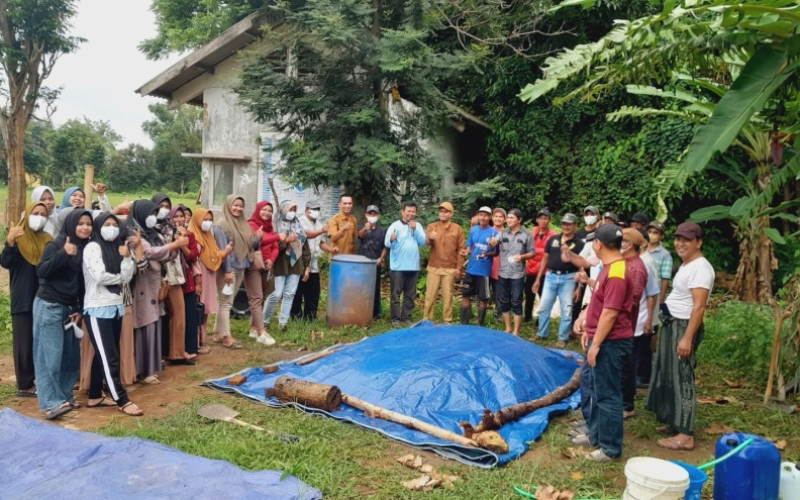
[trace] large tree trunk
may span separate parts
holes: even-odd
[[[24,145],[26,124],[24,120],[10,116],[8,123],[8,133],[6,147],[8,170],[8,198],[6,210],[6,224],[19,223],[21,214],[25,209],[27,188],[24,165]]]
[[[774,271],[777,267],[777,261],[774,256],[773,242],[764,234],[763,228],[768,227],[769,222],[767,218],[761,218],[757,220],[746,222],[750,225],[750,229],[737,234],[740,240],[740,245],[739,249],[740,259],[732,290],[738,300],[754,303],[768,303],[773,297],[773,281]]]

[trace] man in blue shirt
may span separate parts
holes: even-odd
[[[472,312],[471,301],[474,296],[479,300],[478,310],[478,322],[479,326],[484,326],[489,296],[489,283],[492,267],[492,259],[497,253],[497,247],[499,236],[499,232],[489,225],[492,217],[492,209],[485,206],[478,209],[478,225],[472,227],[467,240],[466,249],[462,251],[464,256],[469,255],[464,282],[460,320],[460,324],[469,324]]]
[[[426,245],[426,234],[423,226],[415,221],[417,206],[412,202],[406,202],[401,211],[401,219],[391,224],[387,230],[384,242],[385,247],[390,249],[391,312],[392,324],[396,326],[403,322],[409,322],[414,308],[416,297],[416,288],[420,266],[420,257],[419,248]],[[404,295],[402,309],[400,303],[400,294]]]

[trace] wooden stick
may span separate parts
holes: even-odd
[[[85,167],[84,192],[85,196],[85,209],[91,210],[92,206],[93,189],[92,186],[94,184],[95,166],[86,164]]]
[[[311,363],[335,353],[338,352],[338,349],[334,350],[324,351],[295,362],[295,365],[299,366],[303,366]]]
[[[780,345],[780,336],[783,322],[792,315],[792,311],[784,311],[782,315],[777,315],[777,322],[773,340],[772,350],[769,371],[769,376],[764,396],[764,404],[767,404],[772,394],[773,388],[773,380],[777,366],[779,357]]]
[[[442,439],[460,444],[464,446],[476,448],[480,447],[476,441],[447,430],[419,420],[372,404],[346,394],[342,394],[342,401],[348,405],[363,411],[371,418],[378,418],[400,424],[406,427],[423,432]]]

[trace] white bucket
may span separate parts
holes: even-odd
[[[688,472],[681,467],[668,461],[649,457],[635,457],[628,460],[625,467],[625,475],[627,479],[627,486],[623,496],[623,500],[683,500],[690,483]]]

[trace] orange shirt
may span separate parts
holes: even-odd
[[[328,235],[331,241],[331,246],[339,248],[339,254],[343,255],[356,254],[356,239],[358,232],[358,223],[356,218],[352,215],[347,216],[339,212],[329,220],[329,226]],[[348,222],[352,223],[352,227],[344,231],[338,240],[334,241],[332,235],[337,234]]]
[[[446,225],[439,220],[429,225],[426,232],[428,237],[435,232],[437,235],[435,240],[429,242],[430,252],[428,263],[428,268],[463,269],[464,257],[460,255],[460,251],[465,248],[465,238],[463,229],[457,224],[450,222]]]

